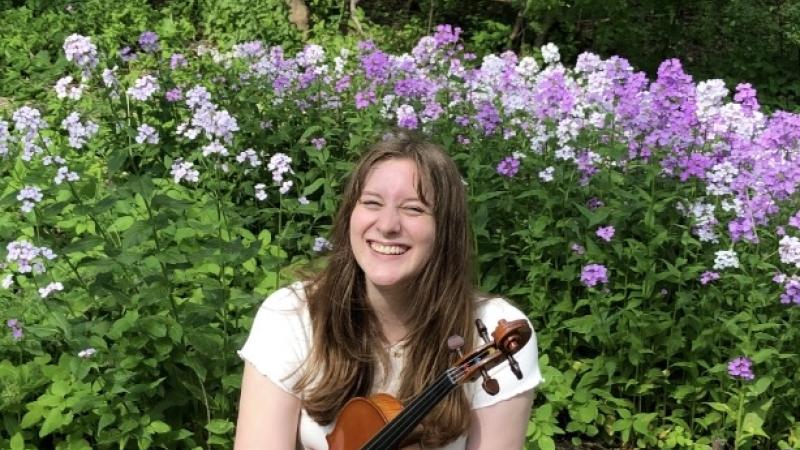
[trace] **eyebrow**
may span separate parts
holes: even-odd
[[[418,196],[414,196],[416,197],[408,197],[401,200],[403,202],[412,201],[416,201],[420,202],[425,205],[428,206],[426,202],[421,198]],[[382,198],[382,196],[376,192],[373,191],[363,190],[361,196],[369,195],[367,196],[372,196],[380,198]]]

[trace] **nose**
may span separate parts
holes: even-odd
[[[389,207],[381,208],[377,223],[377,227],[380,232],[385,235],[394,235],[400,232],[401,224],[401,218],[399,212],[396,208]]]

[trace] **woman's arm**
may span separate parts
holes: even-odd
[[[238,450],[259,450],[263,449],[286,450],[295,450],[297,437],[298,423],[301,408],[300,399],[282,389],[267,377],[263,375],[249,362],[245,361],[245,365],[242,382],[239,409],[234,448]]]
[[[507,400],[502,401],[493,405],[473,410],[471,423],[466,446],[467,450],[519,450],[523,448],[535,391],[532,389]]]

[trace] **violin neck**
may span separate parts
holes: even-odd
[[[403,408],[401,412],[364,446],[361,450],[384,450],[397,448],[403,440],[443,398],[459,384],[446,371],[432,384]]]

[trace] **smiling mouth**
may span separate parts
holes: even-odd
[[[405,246],[395,245],[385,245],[374,242],[370,242],[369,245],[371,249],[378,253],[386,255],[399,255],[403,254],[408,251],[409,248]]]

